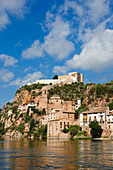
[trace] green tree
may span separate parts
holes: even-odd
[[[112,102],[108,104],[110,110],[113,110],[113,102]]]
[[[38,131],[38,136],[41,136],[43,140],[44,139],[47,138],[47,125],[41,125]]]
[[[103,130],[97,121],[91,121],[91,124],[90,122],[89,126],[91,129],[90,133],[91,133],[92,138],[100,138],[102,134]]]
[[[30,130],[29,128],[30,133],[34,133],[33,132],[35,128],[35,122],[33,118],[30,120]]]
[[[58,79],[58,75],[56,75],[52,78],[54,79]]]
[[[0,123],[0,134],[4,135],[6,132],[4,128],[4,123]]]
[[[80,126],[76,125],[73,125],[69,127],[69,130],[72,138],[76,135],[77,135],[80,130]]]
[[[79,115],[79,111],[77,110],[75,110],[75,119],[78,119]]]
[[[69,130],[66,128],[65,127],[62,131],[62,132],[67,133],[68,133]]]
[[[23,122],[22,124],[20,124],[17,128],[18,131],[20,131],[20,133],[24,134],[24,132],[25,126]]]

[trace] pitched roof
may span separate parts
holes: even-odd
[[[51,120],[48,122],[52,121],[56,121],[63,120],[71,121],[72,123],[72,120],[65,118],[62,118],[58,119]]]
[[[88,111],[81,112],[84,114],[95,113],[100,113],[105,112],[110,108],[106,107],[99,107],[91,109]]]

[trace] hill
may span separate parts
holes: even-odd
[[[38,134],[38,137],[43,132],[45,136],[46,127],[42,126],[42,128],[39,124],[39,120],[41,120],[43,115],[47,112],[47,104],[53,95],[61,96],[60,97],[60,99],[65,102],[66,101],[71,101],[73,106],[79,99],[81,102],[81,106],[76,110],[75,111],[75,118],[78,118],[79,113],[85,110],[87,110],[93,107],[97,107],[102,106],[104,107],[109,106],[111,111],[112,108],[113,110],[113,81],[110,81],[110,82],[102,84],[97,84],[89,83],[85,85],[82,83],[76,83],[60,85],[52,85],[38,84],[26,85],[17,90],[15,94],[15,101],[12,103],[8,102],[4,107],[1,113],[0,132],[2,135],[6,133],[11,133],[14,137],[18,132],[20,136],[25,134],[29,135]],[[27,105],[32,103],[34,103],[34,105],[33,106],[29,106],[26,111],[20,111],[19,108],[20,106],[24,107],[24,105]],[[38,107],[42,104],[42,102],[44,107]]]

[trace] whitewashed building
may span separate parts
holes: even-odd
[[[85,111],[81,113],[80,114],[80,126],[88,126],[91,121],[95,121],[95,120],[102,124],[104,124],[105,123],[107,119],[107,115],[109,115],[109,107],[95,107],[95,108],[88,110],[90,111]]]
[[[109,115],[107,115],[107,128],[112,131],[113,131],[113,110],[109,112]]]

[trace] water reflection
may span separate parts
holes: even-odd
[[[42,141],[23,139],[23,140],[1,141],[0,144],[0,169],[6,169],[4,168],[12,169],[16,169],[20,170],[27,169],[60,169],[65,170],[70,169],[68,170],[75,169],[107,169],[113,169],[113,151],[112,144],[113,146],[113,141],[102,141],[80,140],[75,141],[65,140],[49,139],[46,141]]]

